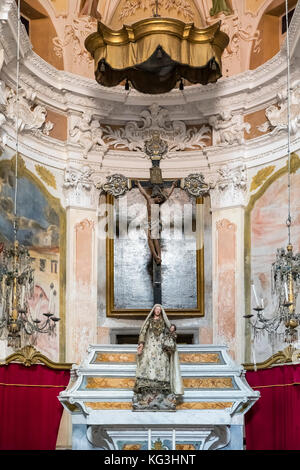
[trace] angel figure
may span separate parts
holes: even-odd
[[[109,149],[103,140],[102,137],[103,132],[101,128],[100,123],[92,118],[92,114],[89,112],[84,112],[80,120],[75,124],[73,128],[70,132],[70,136],[74,139],[75,142],[80,144],[81,147],[83,147],[83,157],[87,158],[88,154],[96,145],[100,145],[103,155]]]

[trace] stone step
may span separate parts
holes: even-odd
[[[250,388],[245,379],[243,368],[232,360],[225,346],[201,345],[178,345],[179,360],[184,389],[182,403],[178,404],[177,409],[182,411],[198,413],[205,411],[212,411],[225,412],[231,414],[250,407],[257,398],[257,393]],[[73,377],[67,389],[60,394],[60,400],[67,409],[82,409],[84,413],[97,413],[112,410],[119,410],[123,412],[132,409],[133,388],[135,383],[136,357],[136,345],[90,345],[88,352],[88,356],[80,365],[75,367],[72,373]]]

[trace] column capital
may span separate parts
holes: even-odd
[[[97,209],[101,185],[104,179],[102,176],[96,176],[94,170],[88,165],[84,165],[79,168],[66,167],[65,169],[63,189],[66,203],[66,208],[71,207],[96,210]]]
[[[210,192],[211,204],[211,208],[213,211],[221,209],[239,206],[246,206],[247,190],[247,174],[245,165],[242,165],[234,168],[227,166],[218,169],[216,174],[212,179],[210,186],[211,186]]]

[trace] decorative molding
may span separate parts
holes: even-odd
[[[213,129],[213,145],[221,145],[219,146],[237,144],[241,145],[245,143],[244,132],[245,130],[248,134],[251,128],[251,124],[247,122],[244,122],[244,117],[240,114],[232,115],[229,111],[224,111],[218,115],[212,116],[209,119],[209,123]]]
[[[93,119],[93,114],[89,111],[82,112],[82,116],[75,121],[72,126],[69,133],[71,138],[71,141],[79,144],[82,149],[82,154],[83,158],[87,159],[90,151],[96,150],[100,158],[100,168],[101,168],[104,155],[108,151],[108,147],[102,138],[103,131],[98,120]]]
[[[49,132],[53,129],[54,125],[51,121],[46,121],[47,111],[45,107],[40,105],[34,105],[36,94],[29,90],[20,90],[19,92],[18,107],[17,104],[17,94],[13,89],[6,87],[5,94],[5,98],[6,102],[4,108],[4,113],[7,119],[13,122],[13,126],[17,126],[19,132],[29,131],[36,135],[44,134],[49,136]]]
[[[95,448],[103,450],[116,450],[116,448],[112,439],[109,435],[106,429],[102,426],[89,426],[86,433],[87,439],[93,446]],[[93,405],[95,404],[92,402],[90,403],[85,403],[85,405],[93,409],[94,409]]]
[[[209,451],[220,449],[225,447],[229,444],[231,437],[229,426],[224,425],[222,426],[213,426],[213,428],[210,433],[206,438],[204,443],[203,450],[211,450]]]
[[[0,365],[7,365],[13,362],[18,362],[23,363],[27,368],[35,364],[41,363],[47,366],[52,369],[61,370],[69,370],[73,367],[71,363],[58,363],[54,362],[42,354],[31,345],[26,345],[21,349],[10,355],[3,361],[0,361]]]
[[[198,173],[194,173],[189,175],[181,181],[181,185],[182,189],[186,190],[189,194],[195,197],[199,197],[204,195],[208,193],[210,188],[208,184],[206,183],[205,182],[204,177],[202,174]]]
[[[211,181],[210,186],[211,186],[210,193],[212,211],[214,210],[236,206],[246,205],[247,185],[247,177],[246,168],[245,165],[234,168],[232,168],[225,166],[217,170],[217,174],[216,179]]]
[[[108,143],[115,149],[127,149],[137,151],[143,151],[146,140],[151,139],[154,132],[158,132],[161,138],[167,142],[169,152],[182,151],[187,148],[199,150],[206,146],[205,140],[210,140],[210,128],[203,124],[199,130],[195,127],[188,129],[183,121],[173,121],[170,119],[169,112],[166,108],[163,108],[156,103],[154,103],[140,113],[140,125],[135,121],[129,121],[124,128],[113,129],[111,126],[103,126],[103,136]]]
[[[267,121],[256,128],[262,132],[266,132],[270,130],[273,135],[282,130],[287,130],[288,121],[287,112],[288,114],[287,92],[286,87],[282,92],[278,93],[276,103],[268,107],[265,112]],[[290,87],[290,131],[291,135],[295,135],[300,127],[300,80],[295,80]]]
[[[106,177],[106,183],[102,185],[102,190],[115,197],[119,197],[125,194],[126,192],[129,188],[129,180],[124,176],[120,174],[114,174]]]
[[[262,362],[256,364],[250,363],[243,364],[243,366],[247,371],[251,371],[256,370],[265,369],[275,365],[283,365],[295,362],[299,363],[300,359],[300,349],[295,349],[290,345],[283,350],[276,353],[266,360]]]
[[[91,208],[96,210],[98,202],[99,192],[98,187],[101,186],[101,177],[96,184],[93,179],[94,172],[89,165],[84,165],[80,168],[75,168],[67,167],[65,168],[63,188],[65,196],[66,206],[72,206],[84,208]]]

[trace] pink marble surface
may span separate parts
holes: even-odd
[[[234,358],[235,320],[235,294],[236,290],[235,283],[236,259],[236,225],[228,220],[223,218],[216,226],[218,232],[217,261],[218,297],[218,336],[224,343],[228,345],[230,349],[230,352]]]
[[[110,337],[109,332],[110,334],[110,328],[106,327],[98,327],[97,330],[97,342],[100,344],[109,344],[110,342]]]
[[[88,287],[91,283],[92,263],[92,237],[94,229],[94,222],[85,219],[79,223],[75,225],[76,237],[76,282],[84,285]]]
[[[91,304],[92,300],[91,293],[93,288],[92,283],[93,264],[92,253],[94,230],[94,224],[92,220],[85,219],[75,225],[76,254],[75,265],[75,288],[73,293],[75,316],[73,317],[72,334],[72,342],[74,350],[74,360],[78,363],[82,360],[86,353],[89,344],[94,343],[95,328],[93,315],[96,315],[97,307]]]
[[[200,344],[213,344],[213,329],[210,327],[201,327],[199,330],[199,340]]]

